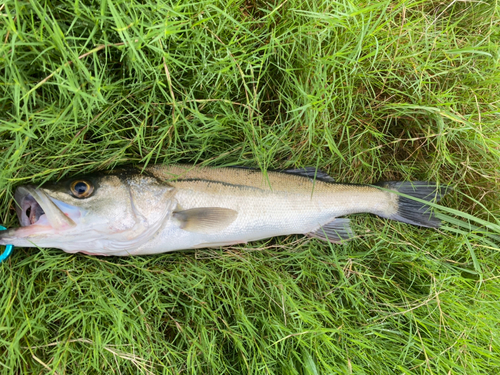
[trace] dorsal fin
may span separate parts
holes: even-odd
[[[273,172],[277,172],[295,175],[325,182],[336,182],[333,178],[326,173],[315,167],[306,167],[302,168],[293,169],[277,170],[273,170],[271,169],[267,171]],[[232,166],[228,168],[234,168],[251,170],[256,172],[260,172],[260,170],[255,168],[243,166]]]
[[[335,180],[330,176],[326,173],[320,170],[315,167],[306,167],[302,168],[294,169],[280,170],[279,172],[296,175],[309,178],[314,179],[325,182],[335,182]]]

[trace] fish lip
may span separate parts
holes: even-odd
[[[36,194],[31,194],[36,190],[41,191],[32,186],[22,186],[17,188],[14,195],[16,212],[20,225],[23,227],[29,226],[35,224],[45,212],[39,202],[35,198]],[[28,209],[30,210],[28,216]]]

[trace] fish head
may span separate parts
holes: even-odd
[[[49,247],[58,248],[68,252],[82,252],[94,255],[109,255],[131,251],[151,240],[172,213],[174,202],[172,198],[174,188],[153,176],[127,171],[117,173],[85,176],[35,187],[31,185],[18,187],[14,193],[16,211],[21,227],[0,232],[0,244],[11,244],[18,247]]]

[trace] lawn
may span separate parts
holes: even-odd
[[[225,248],[126,258],[71,255],[55,249],[18,248],[0,267],[0,373],[11,374],[492,374],[500,373],[500,241],[494,236],[500,232],[500,8],[495,1],[348,0],[144,1],[134,0],[8,1],[0,3],[0,222],[8,227],[18,226],[12,198],[15,187],[129,164],[186,163],[214,166],[247,166],[265,170],[312,166],[321,168],[339,181],[370,184],[382,180],[431,180],[454,188],[437,209],[444,222],[440,229],[425,229],[364,214],[350,216],[358,238],[344,245],[333,245],[296,235]]]

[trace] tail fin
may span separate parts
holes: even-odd
[[[441,222],[432,212],[430,206],[426,204],[401,195],[397,195],[397,212],[386,216],[387,218],[419,226],[434,228],[439,227]],[[430,202],[430,201],[437,202],[446,194],[449,188],[445,187],[438,187],[435,183],[419,181],[409,182],[402,182],[388,181],[375,184],[385,189],[394,190],[402,194]]]

